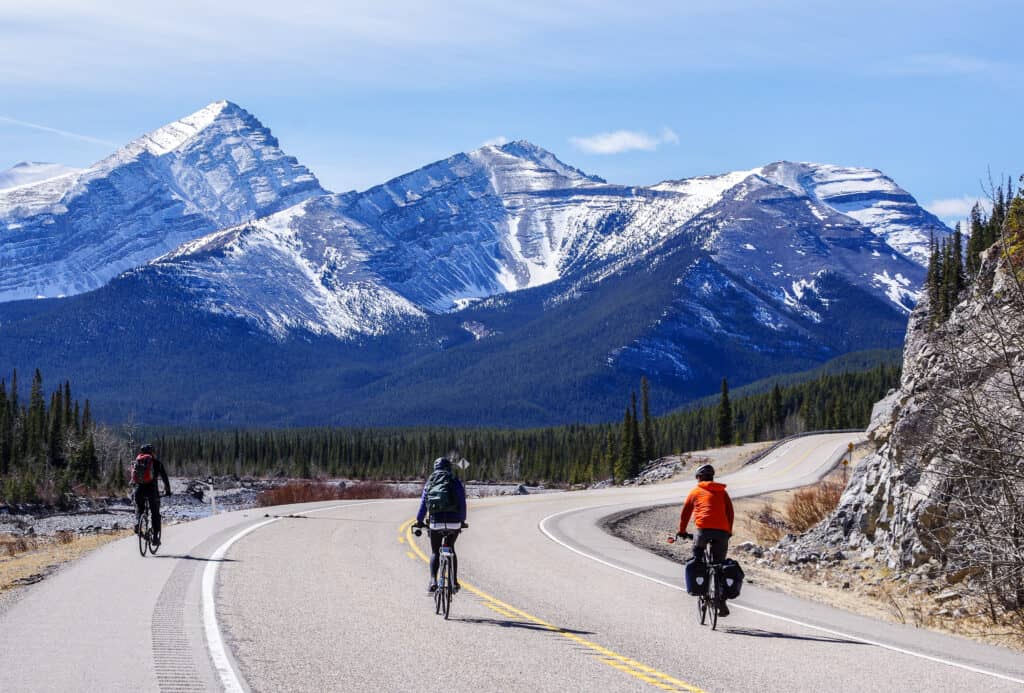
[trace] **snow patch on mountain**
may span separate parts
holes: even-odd
[[[872,276],[872,285],[883,288],[888,298],[908,315],[920,298],[922,291],[914,289],[911,281],[900,273],[890,276],[887,270]]]
[[[381,279],[364,265],[368,254],[353,232],[353,222],[336,213],[333,198],[315,198],[270,216],[189,242],[156,260],[151,267],[165,275],[172,275],[194,296],[198,305],[209,312],[244,318],[281,339],[296,330],[346,339],[358,334],[379,335],[425,315],[422,311],[408,300],[382,284]]]
[[[919,206],[914,198],[891,179],[876,169],[872,169],[812,163],[776,162],[761,169],[760,175],[801,195],[807,195],[812,212],[824,222],[826,218],[815,207],[816,203],[853,219],[862,224],[899,252],[921,265],[926,265],[929,255],[929,241],[932,234],[942,237],[949,233],[948,228],[936,217]]]
[[[80,172],[82,170],[55,163],[35,162],[21,162],[4,171],[0,171],[0,191],[6,191],[12,188],[39,183],[45,181],[51,181],[56,178],[65,178]]]

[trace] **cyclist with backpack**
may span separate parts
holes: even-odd
[[[696,471],[697,486],[688,494],[680,515],[678,536],[685,538],[693,538],[693,556],[696,561],[703,564],[705,547],[710,544],[714,563],[722,564],[726,559],[729,540],[733,530],[734,512],[731,499],[726,491],[726,485],[714,481],[715,470],[711,464],[703,464]],[[719,607],[719,616],[728,616],[730,612],[723,598]],[[686,532],[691,516],[696,527],[695,536]]]
[[[454,546],[461,529],[465,527],[466,513],[466,502],[465,491],[462,483],[452,470],[450,461],[442,456],[434,462],[433,471],[424,485],[415,527],[420,528],[427,526],[431,544],[430,577],[428,592],[432,593],[437,590],[437,575],[439,563],[439,555],[443,534],[448,534],[448,545],[453,549],[453,566],[454,590],[458,591],[460,587],[458,580],[458,559],[454,552]]]
[[[163,464],[155,457],[153,445],[146,444],[141,447],[131,470],[131,482],[135,487],[133,495],[136,507],[135,533],[138,534],[140,519],[147,499],[151,514],[151,523],[153,534],[153,546],[159,546],[161,534],[160,499],[158,484],[158,477],[162,479],[166,497],[171,495],[169,479]]]

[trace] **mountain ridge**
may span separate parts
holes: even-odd
[[[70,194],[43,183],[37,200],[0,195],[0,264],[31,255],[31,244],[5,242],[61,225],[66,253],[28,265],[58,278],[74,259],[87,275],[66,299],[0,302],[0,351],[22,368],[41,366],[97,390],[96,407],[124,415],[134,395],[90,372],[97,351],[139,367],[132,380],[168,393],[145,407],[148,416],[205,420],[235,398],[243,404],[230,421],[332,423],[384,421],[532,425],[617,416],[622,393],[645,374],[673,405],[713,392],[724,374],[736,385],[787,370],[802,370],[852,350],[897,347],[926,272],[916,256],[931,234],[950,233],[893,181],[875,169],[780,161],[749,170],[636,186],[616,185],[562,162],[555,154],[524,140],[454,154],[360,192],[330,193],[248,112],[225,100],[136,139],[78,177],[84,191]],[[13,274],[0,281],[0,298],[38,296],[32,275],[26,291]],[[149,324],[174,325],[144,340],[108,340],[138,328],[141,315]],[[108,213],[90,237],[90,209]],[[474,393],[472,403],[451,400],[450,391]],[[290,414],[275,401],[278,397],[296,402]],[[106,203],[131,198],[142,207]],[[69,203],[55,209],[48,195]],[[93,205],[74,209],[82,195]],[[62,345],[82,343],[80,354]]]

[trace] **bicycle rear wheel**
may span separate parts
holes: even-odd
[[[139,549],[141,556],[145,556],[149,547],[150,525],[148,503],[144,503],[141,515],[139,516],[138,529],[138,535]]]
[[[718,610],[720,602],[720,596],[721,588],[718,570],[711,568],[708,574],[708,599],[709,603],[708,608],[710,619],[710,623],[712,630],[716,630],[718,618]]]
[[[435,614],[441,615],[442,611],[444,596],[444,584],[445,568],[447,564],[447,558],[442,554],[439,560],[439,564],[438,573],[436,577],[437,582],[434,594],[435,606]]]

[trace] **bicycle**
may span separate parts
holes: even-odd
[[[439,549],[439,559],[436,590],[434,592],[435,614],[443,615],[445,621],[449,619],[450,609],[452,598],[457,589],[454,574],[454,552],[452,547],[448,545],[449,538],[458,534],[460,530],[432,530],[441,534],[441,545]],[[415,528],[413,533],[417,536],[421,536],[422,532],[421,528]],[[461,529],[468,529],[468,524],[462,522]]]
[[[150,500],[144,497],[140,515],[138,515],[137,531],[140,553],[144,558],[148,550],[152,555],[156,555],[159,545],[153,543],[154,538],[151,526]]]
[[[710,614],[710,623],[712,630],[716,630],[720,607],[724,601],[722,596],[724,580],[722,570],[722,565],[714,560],[711,546],[709,542],[704,548],[703,564],[705,568],[705,578],[706,590],[697,596],[698,620],[701,626],[706,623]],[[676,538],[693,538],[688,534],[677,534],[675,538],[670,538],[668,543],[674,543]]]

